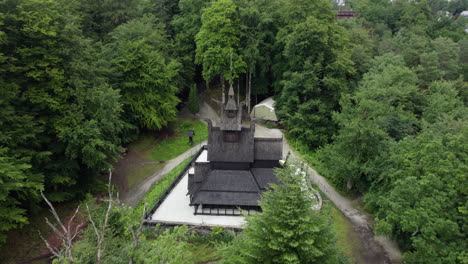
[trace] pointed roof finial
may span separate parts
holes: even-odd
[[[231,82],[228,94],[229,97],[232,97],[230,96],[234,97],[235,93],[234,95],[234,91],[232,83]]]

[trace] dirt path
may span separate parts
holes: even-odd
[[[214,126],[220,123],[220,119],[217,113],[216,112],[209,104],[202,102],[200,105],[200,110],[198,114],[197,113],[197,117],[202,118],[207,118],[211,120]]]

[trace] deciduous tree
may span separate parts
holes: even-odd
[[[320,20],[310,15],[305,21],[289,27],[290,33],[284,30],[277,35],[278,42],[284,45],[283,60],[284,70],[279,77],[280,85],[279,95],[276,106],[277,112],[281,119],[281,123],[287,127],[289,133],[311,148],[315,148],[328,142],[335,131],[335,125],[331,119],[331,113],[338,109],[338,104],[341,94],[348,89],[347,80],[351,78],[354,72],[346,45],[346,32],[331,20]]]
[[[142,18],[117,27],[111,34],[112,41],[105,48],[106,53],[112,64],[113,85],[121,91],[127,118],[130,122],[144,129],[152,129],[157,130],[162,128],[170,121],[174,120],[176,115],[176,106],[179,100],[176,96],[178,89],[175,83],[181,66],[179,62],[171,58],[167,52],[172,47],[171,43],[165,33],[163,25],[157,23],[153,16],[146,16]]]
[[[236,7],[232,0],[217,0],[207,7],[203,9],[202,18],[202,25],[195,39],[197,47],[196,50],[196,63],[203,65],[203,78],[208,82],[217,75],[221,76],[223,86],[225,79],[231,82],[236,79],[239,73],[243,72],[245,68],[245,64],[238,50],[239,46],[240,29],[239,20],[239,15]]]

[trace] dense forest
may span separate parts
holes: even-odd
[[[404,260],[409,263],[468,263],[467,246],[467,148],[468,144],[467,105],[468,58],[467,17],[457,15],[468,7],[467,0],[428,0],[414,1],[360,0],[350,1],[346,7],[357,11],[357,16],[348,20],[336,20],[336,6],[326,0],[70,0],[2,0],[0,7],[0,243],[5,241],[5,233],[28,223],[28,217],[42,207],[40,190],[53,202],[76,200],[96,191],[100,177],[121,157],[125,145],[138,137],[142,131],[158,131],[174,120],[182,102],[206,87],[231,83],[239,85],[247,100],[274,96],[281,125],[323,175],[338,188],[350,194],[362,196],[366,207],[376,217],[376,230],[395,239],[404,250]]]

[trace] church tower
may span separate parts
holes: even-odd
[[[232,84],[231,84],[229,89],[227,102],[225,104],[221,103],[221,123],[217,126],[209,125],[208,147],[210,150],[208,153],[208,160],[215,162],[232,163],[230,162],[241,163],[251,163],[254,159],[254,133],[255,127],[253,123],[249,126],[242,126],[242,109],[243,103],[239,104],[236,103],[234,90]]]
[[[222,106],[221,121],[221,129],[224,131],[241,131],[242,115],[242,104],[238,106],[235,101],[234,96],[234,90],[231,83],[228,94],[228,100],[226,104]]]

